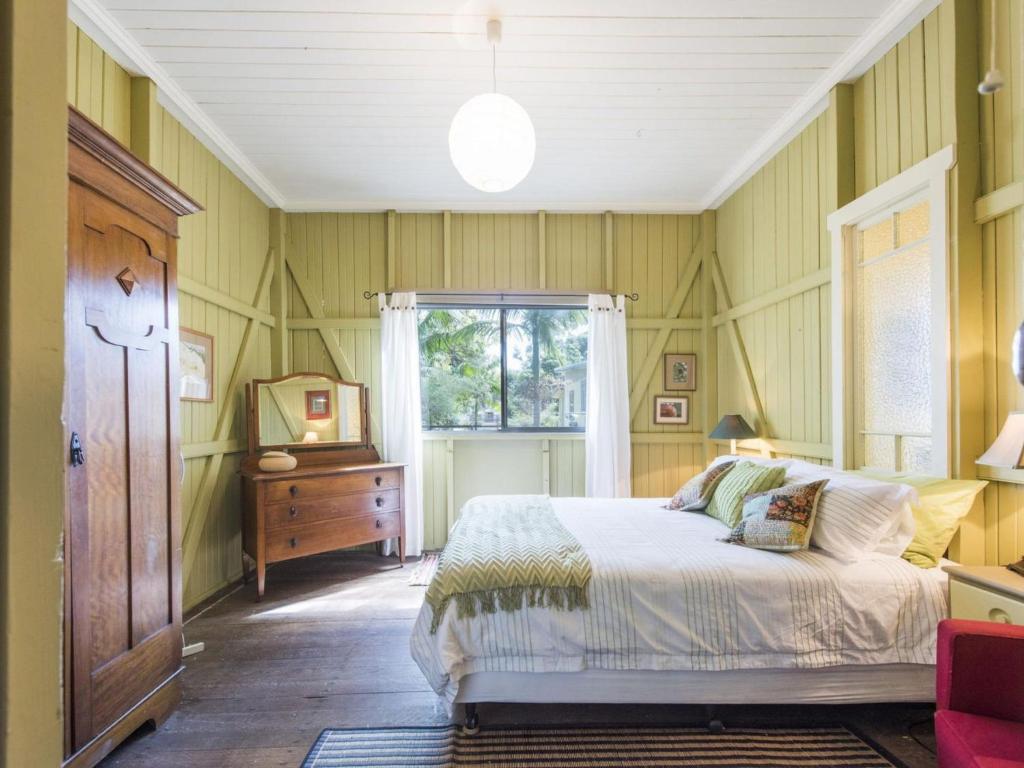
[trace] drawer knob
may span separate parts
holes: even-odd
[[[376,497],[375,502],[377,506],[378,507],[382,507],[384,503],[384,501],[383,497]]]
[[[292,537],[289,541],[290,547],[295,548],[296,547],[298,542],[297,538]]]
[[[998,608],[994,608],[989,611],[989,620],[995,622],[1007,624],[1012,624],[1011,618],[1007,612]]]
[[[380,476],[376,476],[374,481],[377,487],[381,486],[382,482],[382,478]]]
[[[289,487],[289,491],[290,495],[294,497],[298,494],[299,488],[295,485],[293,485]]]
[[[383,522],[383,521],[379,519],[375,521],[375,524],[376,528],[382,528]]]
[[[289,509],[289,513],[290,517],[294,518],[297,514],[297,509],[293,504]]]

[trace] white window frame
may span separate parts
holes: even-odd
[[[955,163],[955,147],[949,145],[831,214],[827,219],[832,248],[832,440],[833,464],[838,469],[851,469],[856,455],[856,420],[854,411],[853,350],[855,309],[853,287],[856,258],[854,238],[857,229],[869,220],[912,200],[929,200],[930,226],[928,239],[932,262],[931,277],[932,314],[931,384],[932,428],[932,474],[948,478],[951,464],[951,384],[950,240],[948,219],[949,171]]]

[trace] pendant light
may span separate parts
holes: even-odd
[[[1004,87],[1004,78],[997,66],[997,36],[998,32],[997,15],[998,0],[992,0],[990,46],[990,59],[989,68],[977,89],[980,95],[988,95],[996,93]]]
[[[449,148],[452,161],[462,178],[473,187],[484,192],[497,193],[512,189],[526,177],[532,167],[536,148],[535,133],[531,119],[523,107],[510,97],[498,93],[496,87],[496,48],[501,40],[501,21],[492,18],[487,24],[487,38],[492,47],[492,92],[477,95],[463,104],[452,119],[449,135]]]

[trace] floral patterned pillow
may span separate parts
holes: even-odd
[[[712,465],[708,469],[692,478],[679,489],[665,508],[674,510],[693,511],[703,511],[711,501],[714,491],[718,484],[737,463],[732,461]]]
[[[828,480],[823,479],[807,483],[789,485],[763,492],[751,494],[744,498],[742,519],[724,541],[761,549],[782,552],[798,551],[808,548],[819,499]]]

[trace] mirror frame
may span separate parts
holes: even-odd
[[[250,454],[268,450],[313,451],[336,448],[370,447],[369,422],[369,398],[366,386],[362,383],[349,381],[322,373],[312,372],[297,372],[288,375],[266,379],[254,379],[246,386],[246,394],[250,416],[249,433]],[[270,385],[290,380],[310,377],[332,382],[339,385],[358,387],[360,397],[361,439],[357,441],[323,441],[312,444],[296,443],[265,445],[260,443],[259,385]]]

